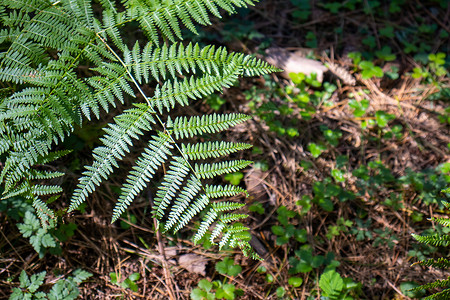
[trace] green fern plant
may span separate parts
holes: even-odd
[[[61,278],[53,285],[51,290],[47,293],[42,291],[38,291],[44,282],[47,272],[45,271],[28,276],[23,269],[19,277],[20,284],[19,287],[13,288],[12,293],[9,298],[11,300],[36,299],[47,299],[52,300],[63,299],[70,300],[77,299],[80,294],[78,287],[85,280],[92,276],[92,274],[86,271],[78,269],[73,272],[73,276],[69,276],[65,278]]]
[[[450,299],[450,277],[446,278],[448,279],[439,280],[416,287],[411,291],[423,291],[441,288],[445,288],[441,291],[433,294],[423,299]],[[424,236],[413,234],[414,238],[421,243],[430,244],[436,246],[448,247],[450,243],[450,237],[448,233],[441,233],[437,232],[432,235],[424,235]],[[414,263],[413,265],[419,265],[429,267],[434,267],[444,269],[450,269],[450,259],[442,257],[437,259],[432,258]],[[445,218],[439,217],[437,218],[431,218],[432,221],[443,226],[443,227],[450,228],[450,218]],[[446,209],[450,209],[450,203],[444,201],[442,202]]]
[[[237,221],[247,216],[232,212],[243,205],[214,199],[244,193],[241,188],[233,186],[207,185],[205,180],[245,168],[251,162],[240,160],[228,160],[210,163],[214,159],[249,148],[249,144],[218,141],[197,142],[195,138],[205,134],[214,134],[246,121],[250,118],[240,113],[187,116],[174,115],[174,110],[189,106],[190,102],[201,99],[232,85],[241,76],[260,76],[277,70],[273,67],[249,55],[228,52],[225,48],[179,42],[183,26],[196,34],[194,23],[210,25],[210,14],[220,18],[220,11],[235,13],[235,8],[253,5],[253,0],[155,0],[99,0],[100,6],[96,6],[89,0],[5,0],[0,3],[0,157],[4,158],[0,181],[4,189],[2,199],[20,195],[32,203],[44,227],[55,227],[57,215],[47,204],[62,191],[61,187],[44,184],[46,180],[63,174],[35,168],[65,155],[66,151],[52,152],[54,147],[59,144],[86,120],[91,122],[99,118],[102,109],[107,112],[119,102],[131,99],[131,107],[115,117],[113,122],[104,129],[105,133],[101,140],[103,145],[93,149],[93,163],[86,168],[70,201],[69,212],[76,210],[115,170],[137,140],[152,136],[127,177],[112,215],[112,220],[116,221],[138,195],[152,182],[158,182],[161,168],[167,170],[157,188],[152,215],[160,220],[163,230],[178,231],[201,212],[205,211],[194,239],[198,242],[208,230],[212,230],[211,239],[218,241],[220,246],[240,246],[246,254],[249,249],[247,228]],[[138,24],[150,42],[137,41],[133,44],[124,38],[129,24]],[[143,90],[144,85],[154,86],[154,95],[147,95]],[[89,66],[89,72],[82,71],[81,66]]]

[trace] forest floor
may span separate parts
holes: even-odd
[[[227,46],[230,50],[266,56],[270,49],[302,61],[310,59],[321,63],[313,65],[318,71],[326,65],[335,72],[326,71],[322,82],[311,76],[284,77],[279,74],[242,80],[219,96],[206,99],[192,107],[192,113],[241,112],[252,115],[252,120],[231,130],[224,136],[227,140],[251,143],[255,147],[239,155],[255,162],[253,166],[223,179],[248,189],[250,197],[238,199],[247,203],[246,213],[250,215],[244,222],[253,235],[252,244],[264,261],[246,258],[237,250],[218,251],[216,246],[194,244],[186,231],[174,236],[156,236],[150,213],[149,199],[145,194],[129,208],[129,219],[110,225],[111,213],[121,179],[120,172],[92,196],[86,206],[86,212],[70,215],[66,221],[76,224],[76,230],[64,245],[62,255],[46,255],[42,260],[27,242],[19,243],[21,233],[1,214],[2,239],[15,245],[0,256],[0,263],[16,275],[20,273],[19,262],[25,264],[30,272],[44,270],[68,274],[79,267],[95,275],[80,286],[82,299],[188,299],[202,278],[213,284],[210,292],[228,288],[229,299],[317,299],[327,291],[320,282],[325,270],[334,269],[346,281],[337,299],[405,299],[422,296],[408,291],[411,287],[447,277],[448,273],[434,269],[411,265],[422,258],[447,256],[447,249],[419,244],[412,236],[431,229],[443,230],[428,218],[445,215],[441,202],[448,198],[441,190],[448,186],[449,177],[450,113],[447,103],[450,95],[449,59],[429,53],[449,53],[450,5],[444,1],[348,1],[341,2],[293,0],[289,1],[265,0],[251,8],[239,11],[239,15],[225,18],[194,37],[197,41]],[[98,143],[101,127],[85,126],[72,140],[80,145],[79,150],[63,159],[54,167],[67,170],[64,180],[65,190],[73,190],[83,165],[89,164],[92,147]],[[0,299],[6,299],[11,291],[0,273]],[[236,273],[219,271],[222,263],[242,268]],[[302,64],[297,66],[294,59],[294,72],[301,72]],[[103,118],[105,124],[112,118],[106,114]]]

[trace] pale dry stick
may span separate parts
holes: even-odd
[[[169,268],[166,257],[165,250],[163,244],[161,235],[161,231],[159,229],[159,225],[157,220],[156,217],[153,217],[153,222],[155,230],[157,242],[158,244],[158,250],[160,254],[162,257],[161,262],[163,269],[164,276],[168,294],[169,294],[170,300],[176,300],[175,293],[173,289],[173,283],[170,272],[169,273]],[[147,194],[150,203],[152,207],[153,205],[153,197],[149,189]]]
[[[406,296],[393,284],[388,280],[385,278],[384,278],[389,285],[400,295],[401,295],[401,296],[406,298]]]
[[[167,288],[167,287],[164,281],[158,276],[152,272],[152,270],[146,265],[144,265],[145,268],[148,272],[154,274],[152,275],[158,279],[158,284],[162,284],[163,286]],[[165,294],[164,293],[164,291],[159,288],[158,285],[154,285],[152,290],[150,294],[154,294],[153,293],[155,290],[161,295]],[[150,299],[152,298],[147,298]]]

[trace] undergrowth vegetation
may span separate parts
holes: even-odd
[[[450,110],[449,4],[444,1],[325,1],[289,0],[281,3],[265,0],[253,7],[253,1],[227,0],[211,1],[7,0],[0,3],[0,218],[0,298],[18,299],[206,299],[392,299],[411,298],[448,299],[449,276],[437,268],[448,268],[450,152]],[[289,71],[282,76],[271,74],[281,70],[263,61],[266,48],[275,46],[298,50],[303,59],[319,60],[329,71],[325,73]]]

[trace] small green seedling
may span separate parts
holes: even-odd
[[[290,277],[288,280],[288,284],[295,288],[300,287],[302,285],[303,281],[304,280],[300,277]]]
[[[263,206],[260,202],[256,202],[249,206],[249,211],[258,213],[259,214],[264,214],[265,210]]]
[[[191,299],[194,300],[212,300],[216,299],[215,293],[212,292],[213,284],[209,281],[206,279],[201,279],[198,284],[198,288],[193,289],[190,294]]]
[[[342,132],[339,130],[332,130],[327,127],[328,126],[322,125],[320,129],[321,129],[326,140],[329,144],[335,147],[337,147],[339,142],[339,140],[342,136]]]
[[[25,238],[29,238],[30,243],[38,254],[40,258],[43,258],[48,250],[54,254],[61,252],[61,248],[59,244],[53,235],[46,229],[42,228],[39,219],[32,212],[28,211],[24,215],[23,223],[16,224],[19,230]]]
[[[285,227],[276,225],[271,227],[272,232],[277,236],[276,240],[276,244],[279,245],[283,245],[288,243],[290,238],[294,238],[299,242],[304,244],[307,240],[307,231],[304,229],[296,229],[294,225],[290,224],[289,224]]]
[[[355,235],[356,237],[356,241],[370,240],[373,238],[372,231],[369,230],[371,226],[372,221],[370,218],[366,220],[368,221],[364,221],[361,219],[355,219],[356,226],[352,227],[350,230],[350,234]]]
[[[226,100],[221,97],[222,96],[215,94],[211,94],[213,95],[209,95],[206,100],[207,103],[213,110],[218,111],[219,111],[222,106],[226,103]]]
[[[331,240],[335,237],[340,235],[341,233],[345,233],[349,231],[349,229],[353,224],[354,223],[350,220],[346,220],[342,217],[338,219],[336,225],[329,225],[328,227],[328,231],[326,235],[326,237],[330,240]]]
[[[322,153],[324,151],[327,149],[325,145],[318,143],[320,144],[313,143],[309,143],[308,145],[308,149],[311,153],[311,154],[314,158],[318,158]]]
[[[370,104],[369,100],[365,99],[358,101],[354,99],[353,99],[349,101],[349,106],[352,110],[353,108],[353,115],[356,117],[362,117],[366,112]]]
[[[299,249],[294,252],[296,256],[289,256],[289,263],[291,267],[288,271],[289,274],[307,273],[319,267],[332,261],[335,256],[331,253],[325,257],[322,255],[313,255],[312,251],[313,251],[310,245],[304,245]]]
[[[43,285],[46,274],[46,271],[34,274],[29,277],[23,269],[19,278],[20,283],[19,288],[13,288],[13,292],[10,296],[9,300],[38,299],[59,300],[57,299],[72,300],[77,299],[80,293],[78,287],[83,281],[92,276],[92,274],[82,270],[78,269],[73,272],[73,275],[66,278],[59,279],[53,286],[51,290],[47,293],[38,290]]]
[[[312,206],[312,198],[308,195],[303,195],[301,199],[296,202],[296,204],[302,207],[300,211],[300,215],[306,215],[310,210]]]
[[[129,289],[133,291],[134,292],[138,292],[138,287],[136,283],[140,278],[140,274],[138,273],[133,273],[127,278],[120,282],[118,277],[116,273],[115,272],[111,272],[110,274],[110,278],[111,282],[112,283],[125,289]]]
[[[333,169],[331,172],[332,177],[338,182],[345,182],[345,175],[344,171],[343,171],[339,169]]]
[[[225,175],[224,179],[227,181],[229,181],[232,185],[236,185],[236,186],[240,184],[242,179],[243,179],[244,175],[242,172],[236,172],[232,173]]]
[[[239,265],[234,264],[234,262],[231,258],[227,257],[222,260],[222,261],[217,263],[215,266],[216,271],[223,275],[227,275],[233,277],[238,275],[242,271],[242,267]]]
[[[276,294],[278,298],[283,298],[286,294],[286,290],[285,288],[280,286],[280,288],[279,286],[276,290]]]
[[[385,111],[377,111],[375,114],[376,122],[379,127],[386,127],[390,121],[395,119],[395,115],[393,114],[386,113]]]
[[[193,289],[190,295],[192,300],[212,300],[219,299],[234,300],[238,296],[244,295],[242,289],[237,289],[233,283],[226,283],[226,276],[223,281],[217,280],[211,282],[205,279],[200,280],[198,284],[198,288]],[[228,276],[234,277],[241,273],[242,269],[241,265],[236,265],[232,259],[227,257],[220,262],[216,263],[215,268],[217,272],[223,275]]]
[[[379,67],[374,65],[373,62],[369,61],[361,61],[358,65],[362,72],[361,73],[362,78],[365,79],[369,79],[373,77],[375,77],[382,78],[384,75],[383,70]]]
[[[360,293],[361,287],[361,283],[355,283],[352,279],[348,278],[342,278],[341,275],[334,270],[330,269],[324,272],[320,277],[319,282],[319,286],[321,293],[321,299],[336,300],[351,300],[355,299],[351,294],[356,296]],[[355,298],[359,299],[359,297]]]
[[[376,51],[375,54],[378,58],[384,61],[392,61],[396,59],[396,57],[393,53],[392,55],[392,50],[389,46],[385,46],[380,50]]]

